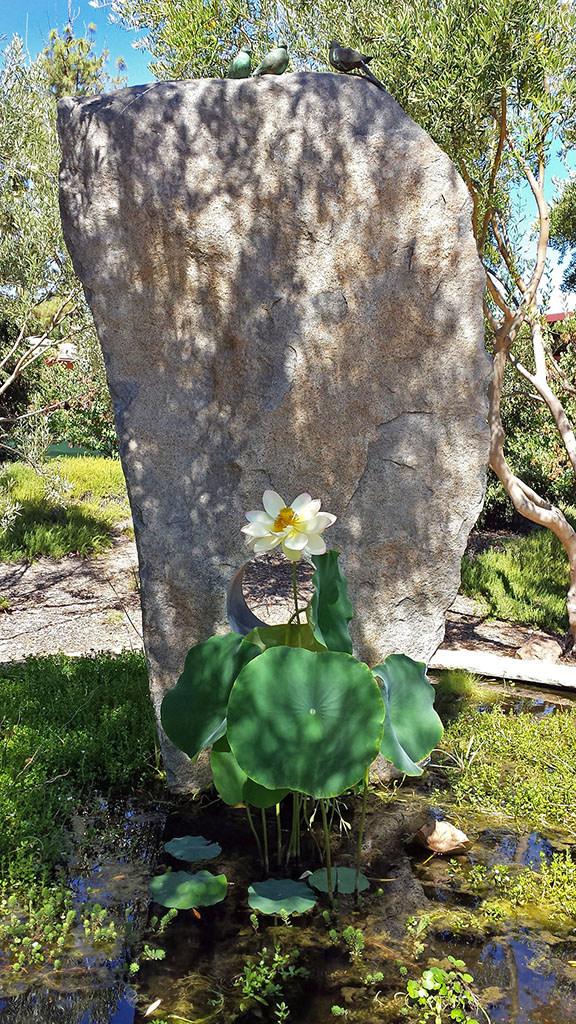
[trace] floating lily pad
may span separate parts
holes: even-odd
[[[372,669],[381,687],[386,713],[380,753],[408,776],[422,776],[422,769],[416,762],[426,757],[439,742],[443,733],[442,723],[433,706],[435,692],[426,675],[426,665],[403,655],[394,654],[386,658],[384,662]]]
[[[174,857],[192,863],[197,861],[213,859],[221,853],[221,847],[218,843],[209,841],[202,836],[184,836],[175,838],[164,844],[164,849]]]
[[[194,874],[182,871],[170,872],[154,877],[150,883],[150,891],[153,898],[159,904],[169,908],[189,909],[217,904],[225,898],[227,890],[227,877],[223,874],[217,876],[207,871],[200,871]]]
[[[228,741],[240,767],[252,779],[268,789],[289,789],[308,794],[318,799],[337,796],[358,782],[378,753],[383,730],[384,706],[378,685],[368,667],[347,654],[332,652],[315,653],[302,649],[275,647],[265,651],[243,668],[233,686],[228,703]]]
[[[279,915],[289,915],[303,913],[313,908],[316,904],[316,898],[310,891],[309,887],[303,883],[289,879],[269,879],[259,883],[253,883],[248,890],[248,903],[251,908],[266,914]]]
[[[249,779],[239,766],[234,755],[231,750],[226,736],[222,736],[213,746],[210,758],[214,784],[222,800],[231,806],[235,806],[242,803],[265,809],[278,803],[287,795],[288,789],[270,790]]]
[[[345,895],[350,895],[355,892],[356,882],[356,869],[347,867],[333,867],[332,872],[332,879],[333,891]],[[328,886],[326,869],[319,869],[311,874],[307,880],[309,884],[319,891],[328,893]],[[358,892],[366,891],[369,888],[370,884],[364,873],[360,872],[359,877]]]
[[[191,758],[195,757],[201,749],[211,746],[226,730],[226,708],[230,691],[235,678],[247,662],[260,654],[260,649],[245,642],[242,636],[233,633],[222,636],[215,636],[191,648],[186,657],[184,669],[175,686],[165,694],[161,708],[161,719],[163,728],[171,741]]]

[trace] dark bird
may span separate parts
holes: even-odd
[[[373,57],[364,54],[351,48],[341,46],[336,40],[332,40],[330,44],[329,59],[331,66],[338,71],[345,73],[349,73],[354,70],[358,70],[379,88],[385,91],[385,86],[376,77],[367,66]]]
[[[280,43],[262,58],[263,59],[256,69],[252,73],[252,77],[256,77],[268,74],[280,75],[284,73],[289,63],[289,57],[287,47],[284,43]]]

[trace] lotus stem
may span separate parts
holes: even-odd
[[[269,857],[268,840],[267,825],[266,814],[264,808],[261,808],[261,819],[263,835],[264,855],[264,865],[266,874],[269,874]]]
[[[325,855],[325,860],[328,894],[330,907],[333,907],[333,893],[332,870],[330,838],[325,802],[324,800],[320,800],[324,839]]]
[[[305,797],[303,803],[303,815],[307,829],[319,854],[320,862],[322,862],[322,851],[317,839],[313,828],[308,810],[308,797]]]
[[[282,861],[282,832],[281,817],[280,802],[275,805],[276,820],[277,832],[277,856],[278,864],[280,865]]]
[[[300,811],[299,804],[300,798],[298,793],[293,792],[291,831],[287,853],[286,863],[288,864],[291,858],[296,852],[296,824]]]
[[[296,852],[297,862],[300,862],[301,858],[301,817],[303,800],[299,797],[297,810],[296,827]]]
[[[368,787],[368,772],[366,772],[364,778],[364,784],[361,809],[361,817],[359,830],[357,839],[356,856],[355,895],[355,904],[358,905],[359,901],[359,885],[361,861],[362,846],[365,824],[367,803]]]
[[[294,615],[296,619],[297,624],[300,624],[300,614],[298,602],[298,587],[297,564],[296,562],[292,562],[291,566],[293,595],[294,599],[295,611]]]
[[[246,808],[247,816],[250,828],[257,845],[258,854],[261,864],[264,864],[261,842],[256,829],[254,823],[250,809],[249,805],[246,803]]]

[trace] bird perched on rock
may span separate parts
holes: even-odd
[[[251,48],[248,44],[240,47],[236,55],[231,62],[226,77],[229,79],[241,79],[250,77],[251,63]]]
[[[384,85],[380,82],[366,65],[374,58],[351,48],[341,46],[336,40],[332,40],[330,44],[329,59],[331,65],[337,70],[346,73],[348,73],[354,70],[359,70],[364,76],[368,78],[381,89],[385,89]]]
[[[284,73],[289,63],[289,56],[286,44],[280,43],[266,54],[259,65],[252,73],[252,77],[268,74],[280,75]]]

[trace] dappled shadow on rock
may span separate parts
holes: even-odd
[[[270,485],[290,498],[306,488],[339,517],[329,542],[342,550],[356,611],[355,640],[360,656],[375,661],[393,649],[426,658],[441,639],[444,611],[456,593],[465,539],[481,506],[487,450],[486,400],[489,366],[482,345],[482,272],[471,235],[468,195],[451,162],[387,95],[359,78],[304,73],[257,80],[166,82],[60,106],[59,130],[63,148],[61,199],[65,236],[94,315],[107,365],[139,550],[145,633],[155,702],[179,674],[187,647],[223,627],[225,586],[245,559],[240,529],[245,509],[253,508]]]

